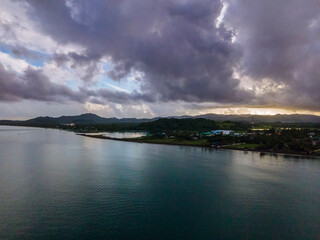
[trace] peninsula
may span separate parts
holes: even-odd
[[[72,131],[83,136],[102,139],[159,144],[192,146],[230,149],[248,151],[255,151],[277,153],[305,155],[314,156],[320,156],[320,117],[309,115],[296,115],[256,116],[216,115],[186,116],[162,118],[144,119],[127,118],[123,119],[111,118],[104,118],[94,114],[83,114],[76,116],[64,116],[56,118],[48,117],[40,117],[24,121],[14,121],[4,120],[0,121],[1,125],[27,126],[34,127],[54,128],[63,130]],[[145,136],[132,138],[119,138],[111,137],[104,132],[127,132],[136,131],[148,133]],[[233,121],[225,119],[234,119]]]

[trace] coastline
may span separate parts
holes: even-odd
[[[179,146],[184,146],[199,147],[212,148],[209,146],[193,144],[173,143],[163,142],[159,142],[145,141],[133,138],[114,138],[101,135],[91,135],[80,133],[76,133],[76,135],[93,138],[108,140],[120,141],[127,142],[141,143],[154,144],[166,145]]]
[[[155,144],[166,145],[177,146],[198,147],[211,149],[224,150],[238,151],[247,152],[255,152],[259,153],[263,155],[264,154],[280,156],[302,157],[304,158],[313,159],[320,159],[320,155],[316,155],[299,153],[295,153],[275,152],[258,149],[250,150],[246,150],[227,147],[214,148],[210,146],[207,145],[191,144],[178,143],[160,142],[144,141],[143,139],[129,138],[124,138],[122,139],[118,138],[114,138],[101,135],[90,135],[82,133],[76,133],[76,135],[92,138],[107,140],[121,141],[126,142],[142,143],[151,144]]]
[[[151,141],[134,138],[114,138],[101,135],[90,135],[86,133],[79,133],[72,131],[64,129],[60,129],[47,127],[33,126],[11,125],[0,125],[3,126],[8,126],[34,128],[51,129],[73,133],[77,135],[87,137],[108,140],[120,141],[127,142],[142,143],[153,144],[168,145],[175,146],[198,147],[211,149],[224,150],[228,150],[248,152],[256,152],[262,154],[266,154],[280,156],[288,156],[312,159],[320,159],[320,154],[293,153],[269,151],[264,149],[251,149],[243,150],[245,149],[233,148],[229,146],[231,145],[226,146],[222,146],[218,148],[214,148],[208,145],[194,144],[188,144],[176,142],[171,142]]]

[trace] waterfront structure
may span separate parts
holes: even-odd
[[[232,135],[234,132],[234,130],[212,130],[211,133],[215,135]]]

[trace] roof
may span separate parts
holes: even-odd
[[[211,135],[213,133],[211,132],[206,132],[201,134],[205,135]]]

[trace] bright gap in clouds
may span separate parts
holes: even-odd
[[[1,52],[8,55],[17,61],[21,60],[21,59],[25,61],[29,64],[36,67],[43,67],[45,63],[51,56],[50,54],[47,54],[32,50],[30,50],[20,46],[13,47],[13,49],[9,46],[5,44],[0,44],[0,52]]]
[[[291,109],[268,108],[264,107],[258,108],[242,107],[233,107],[229,108],[211,108],[201,111],[197,111],[193,112],[193,115],[204,114],[215,113],[213,114],[232,115],[240,115],[244,114],[259,115],[269,115],[284,114],[282,115],[289,114],[302,114],[319,115],[320,117],[320,112],[314,111],[303,110]]]
[[[224,17],[228,7],[228,4],[225,2],[223,2],[223,6],[221,10],[220,15],[217,17],[216,22],[216,27],[220,27],[221,23],[222,25],[223,19]]]

